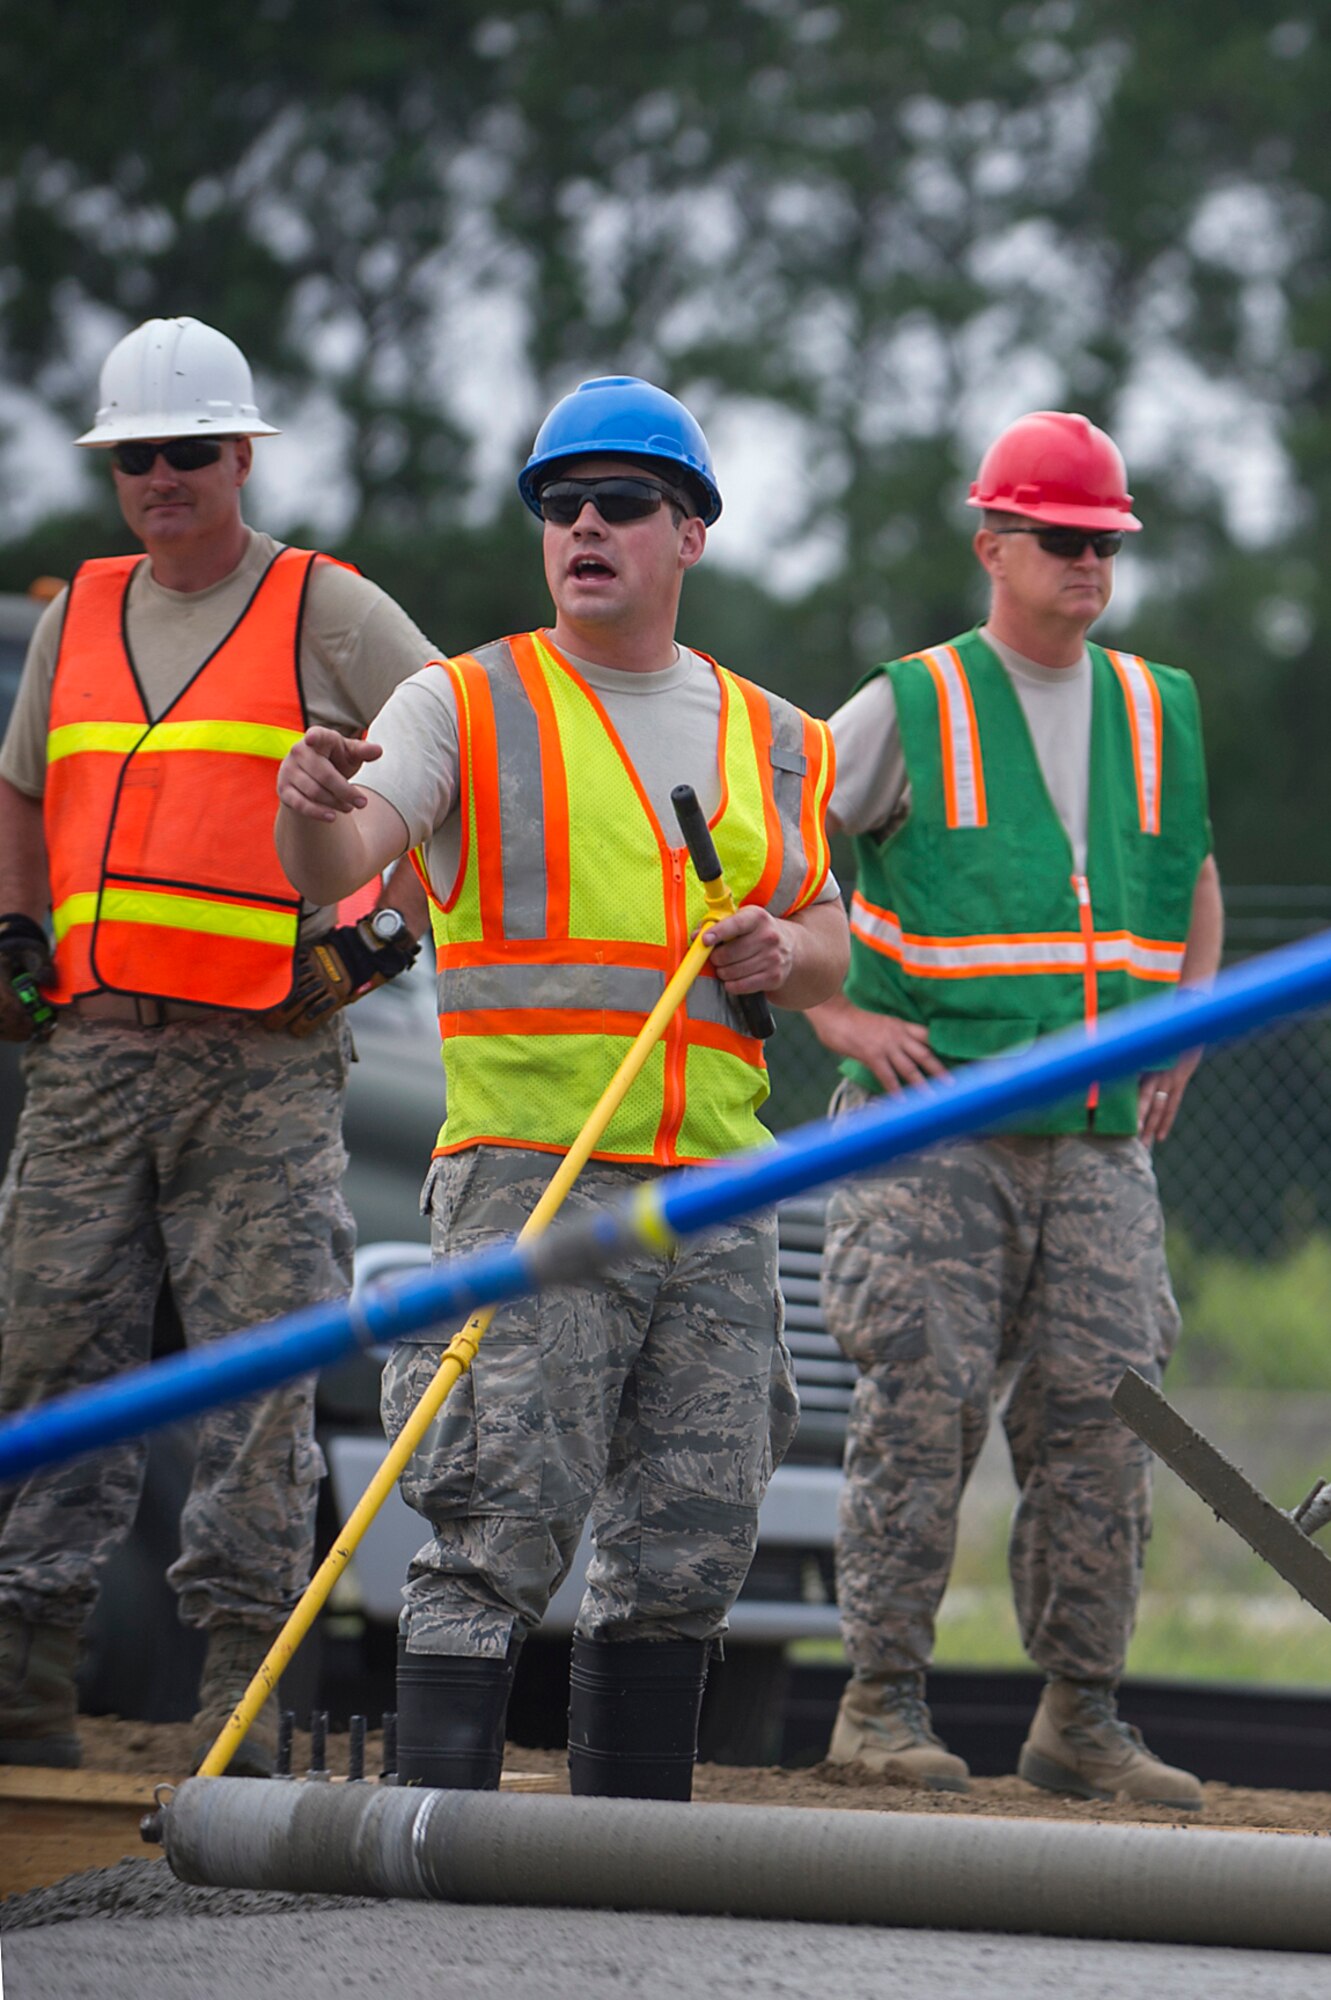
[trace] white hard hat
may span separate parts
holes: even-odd
[[[120,442],[210,434],[253,437],[279,434],[259,416],[249,366],[239,347],[219,331],[191,317],[148,320],[119,341],[107,358],[100,375],[100,400],[94,427],[76,440],[80,446],[107,447]]]

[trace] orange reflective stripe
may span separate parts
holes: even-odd
[[[687,1042],[690,1047],[703,1047],[736,1057],[743,1062],[762,1067],[765,1063],[764,1045],[761,1040],[745,1036],[716,1022],[690,1020],[687,1025]]]
[[[1143,939],[1129,932],[1120,931],[1111,933],[1096,933],[1095,946],[1096,965],[1099,971],[1123,970],[1140,979],[1174,983],[1180,977],[1186,946],[1182,943]]]
[[[478,1145],[504,1146],[525,1151],[535,1151],[555,1156],[564,1156],[569,1149],[562,1144],[543,1141],[538,1138],[483,1133],[434,1147],[432,1157],[436,1158],[445,1157]],[[639,1154],[597,1149],[591,1153],[590,1158],[611,1163],[641,1164],[643,1156]]]
[[[835,750],[830,731],[825,723],[804,717],[804,749],[811,774],[804,787],[801,805],[801,836],[807,863],[804,879],[791,906],[792,912],[803,908],[823,887],[830,863],[830,852],[825,829],[825,811],[835,780]]]
[[[409,850],[406,859],[422,886],[429,902],[435,909],[444,909],[444,905],[440,903],[430,883],[421,850],[417,847]]]
[[[445,673],[452,683],[458,733],[458,795],[455,804],[459,827],[459,859],[454,879],[443,899],[437,895],[430,882],[423,849],[412,849],[410,858],[432,905],[443,913],[454,907],[464,882],[471,839],[469,777],[471,762],[469,754],[471,727],[466,687],[459,669],[452,660],[431,663]]]
[[[597,1009],[505,1008],[446,1011],[438,1016],[441,1036],[455,1039],[461,1036],[494,1036],[519,1037],[604,1035],[632,1040],[640,1033],[648,1012]],[[752,1065],[763,1065],[763,1043],[717,1022],[681,1017],[683,1030],[680,1037],[686,1059],[688,1047],[710,1048]]]
[[[731,700],[728,676],[720,670],[716,662],[708,660],[713,669],[719,691],[720,703],[718,734],[718,760],[720,784],[720,794],[716,810],[707,823],[713,832],[724,816],[730,800],[728,744]]]
[[[466,693],[471,749],[470,767],[473,777],[477,840],[478,895],[482,927],[487,937],[502,938],[504,910],[502,852],[497,838],[480,838],[480,828],[496,829],[500,824],[499,805],[498,749],[493,708],[485,671],[472,655],[456,656],[449,664]],[[463,869],[459,869],[458,884],[464,879]]]
[[[441,1014],[439,1018],[441,1033],[445,1038],[458,1036],[521,1037],[591,1035],[635,1037],[647,1017],[645,1013],[608,1011],[598,1009],[505,1008],[501,1009],[472,1009]]]
[[[515,665],[535,714],[540,748],[542,783],[544,798],[546,861],[546,932],[549,937],[567,937],[569,929],[570,873],[570,831],[567,782],[557,719],[545,676],[542,671],[531,634],[513,636],[509,642]]]
[[[956,647],[944,646],[917,655],[925,664],[934,683],[938,703],[946,821],[949,828],[980,828],[987,825],[987,804],[978,727],[968,678]]]
[[[763,872],[746,901],[764,908],[770,903],[780,879],[783,858],[784,840],[772,779],[772,735],[771,712],[761,690],[747,680],[737,678],[749,718],[762,790],[766,838],[766,857]]]
[[[492,940],[450,943],[440,948],[440,963],[459,968],[496,964],[519,965],[607,964],[668,973],[675,969],[666,947],[638,941],[586,939],[505,940],[498,949]]]
[[[1085,975],[1088,957],[1087,929],[1049,933],[1002,933],[932,936],[904,933],[896,914],[874,905],[857,890],[852,899],[849,927],[864,944],[899,964],[914,977],[940,979],[1060,973]],[[1180,975],[1185,946],[1181,943],[1141,938],[1128,931],[1097,933],[1091,927],[1090,949],[1096,971],[1124,970],[1139,978],[1172,981]]]
[[[1107,655],[1123,690],[1132,742],[1140,824],[1143,833],[1158,835],[1160,831],[1160,807],[1163,747],[1163,724],[1161,698],[1155,677],[1141,657],[1108,650]]]

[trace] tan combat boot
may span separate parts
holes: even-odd
[[[278,1635],[276,1630],[261,1630],[236,1623],[220,1623],[210,1628],[194,1726],[201,1734],[194,1751],[192,1767],[196,1771],[241,1700]],[[279,1722],[278,1702],[275,1694],[269,1694],[229,1763],[225,1776],[273,1777],[275,1767]]]
[[[73,1628],[32,1625],[11,1617],[0,1617],[0,1763],[76,1768],[82,1763],[81,1748],[76,1728],[77,1700],[75,1681],[81,1635]]]
[[[870,1771],[932,1789],[967,1791],[970,1771],[963,1760],[949,1752],[934,1733],[924,1695],[924,1673],[909,1673],[851,1680],[842,1698],[828,1753],[828,1761],[838,1764],[859,1763]]]
[[[1119,1718],[1111,1682],[1082,1682],[1054,1679],[1047,1683],[1018,1763],[1019,1775],[1034,1786],[1083,1798],[1124,1800],[1194,1812],[1203,1804],[1200,1784],[1192,1774],[1164,1763],[1147,1749],[1139,1732]]]

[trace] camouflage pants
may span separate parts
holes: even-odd
[[[402,1493],[435,1531],[409,1568],[401,1630],[415,1652],[502,1656],[514,1627],[532,1630],[568,1570],[590,1512],[596,1548],[577,1625],[581,1635],[702,1639],[720,1633],[752,1560],[761,1496],[794,1431],[798,1413],[776,1279],[776,1220],[770,1212],[682,1244],[665,1260],[642,1255],[585,1288],[563,1288],[502,1308],[469,1373],[456,1385],[402,1480]],[[558,1161],[534,1151],[477,1146],[435,1162],[424,1193],[437,1258],[514,1234],[531,1211]],[[385,1428],[395,1436],[438,1366],[444,1340],[399,1344],[384,1373]],[[619,1198],[653,1169],[593,1162],[585,1169],[562,1211],[573,1216]]]
[[[166,1273],[190,1346],[348,1290],[355,1231],[342,1192],[341,1112],[349,1044],[343,1022],[301,1041],[228,1016],[147,1030],[65,1017],[52,1040],[26,1052],[27,1096],[0,1202],[0,1408],[9,1413],[143,1364],[150,1354],[155,1301]],[[181,1520],[182,1554],[169,1573],[185,1622],[204,1627],[222,1618],[271,1627],[285,1616],[307,1581],[322,1457],[313,1437],[311,1380],[305,1379],[200,1417],[192,1489]],[[147,1450],[135,1441],[0,1490],[0,1610],[49,1625],[81,1625],[95,1600],[101,1566],[133,1526]]]
[[[1049,1673],[1074,1678],[1118,1677],[1133,1626],[1150,1523],[1150,1453],[1109,1407],[1125,1366],[1158,1383],[1180,1325],[1164,1258],[1163,1223],[1149,1152],[1137,1139],[1072,1135],[972,1140],[901,1162],[838,1188],[829,1208],[823,1291],[826,1324],[860,1372],[852,1404],[838,1535],[839,1600],[848,1654],[859,1676],[922,1668],[931,1657],[935,1620],[953,1559],[959,1502],[999,1399],[1019,1495],[1008,1552],[1021,1640],[1033,1660]],[[859,1087],[845,1084],[832,1103],[835,1112],[865,1101]]]

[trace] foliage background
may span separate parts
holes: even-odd
[[[2,0],[0,153],[0,585],[123,544],[106,488],[67,442],[89,419],[98,364],[115,337],[147,314],[192,311],[239,339],[284,430],[281,479],[256,489],[262,523],[351,555],[451,650],[541,616],[538,562],[511,480],[546,405],[587,373],[624,369],[657,376],[692,402],[709,426],[732,507],[688,602],[687,630],[710,650],[827,710],[868,663],[962,627],[978,610],[962,500],[987,436],[1026,407],[1080,407],[1124,441],[1147,534],[1121,566],[1120,607],[1138,649],[1189,667],[1204,685],[1221,868],[1234,881],[1322,881],[1329,697],[1319,658],[1328,583],[1328,161],[1321,124],[1331,66],[1321,11],[1214,0],[917,4],[915,0],[683,0],[667,10],[643,0],[318,0],[144,7],[126,21],[87,0],[43,12]]]

